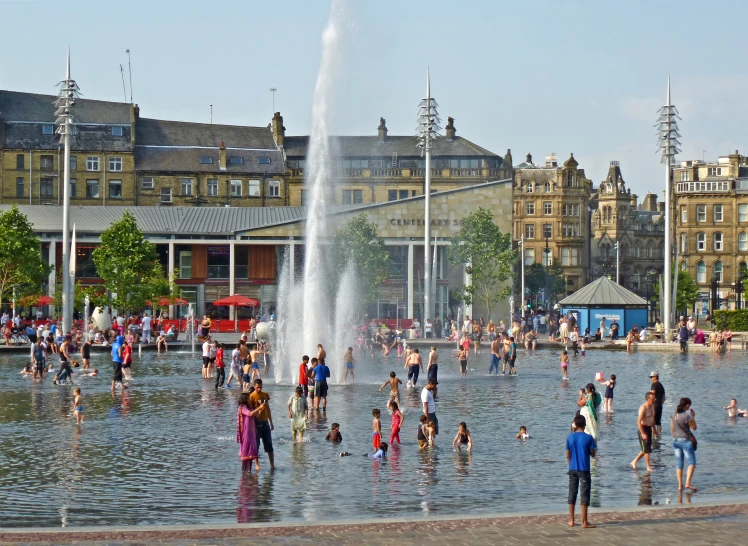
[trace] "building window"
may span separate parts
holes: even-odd
[[[573,223],[562,223],[562,233],[563,237],[579,237],[579,224]]]
[[[639,269],[636,269],[634,273],[633,280],[633,288],[638,290],[640,286],[640,273]]]
[[[86,182],[86,198],[93,199],[99,199],[99,179],[88,179]]]
[[[553,190],[553,186],[551,182],[546,182],[544,185],[544,192],[547,193],[551,193]]]
[[[549,239],[553,237],[552,232],[552,224],[544,224],[543,227],[543,238],[545,239]]]
[[[526,185],[526,193],[533,193],[534,191],[534,183],[532,182],[528,182]]]
[[[524,238],[527,239],[534,239],[535,237],[535,225],[533,224],[525,224]]]
[[[567,174],[567,187],[574,187],[575,185],[575,181],[574,172],[572,171],[568,171]]]
[[[362,190],[342,190],[342,204],[358,204],[362,203]]]
[[[713,176],[722,176],[722,167],[709,167],[708,170],[708,176],[712,177]]]
[[[714,222],[722,222],[723,220],[723,205],[714,205],[713,211],[714,215]]]
[[[261,193],[260,188],[260,180],[248,180],[248,197],[259,197]]]
[[[184,279],[188,279],[192,278],[192,260],[191,251],[181,251],[179,254],[179,276]],[[163,190],[168,188],[162,188]],[[162,200],[163,203],[163,197]]]
[[[17,154],[16,157],[16,169],[22,170],[25,169],[25,158],[24,154]]]
[[[696,217],[697,222],[706,222],[706,205],[698,205],[697,204],[696,209],[697,219]]]
[[[199,163],[202,164],[213,164],[213,158],[211,157],[205,156],[201,156],[203,157],[199,157]]]
[[[696,234],[696,250],[701,252],[705,251],[706,247],[706,234],[702,232],[700,232]]]
[[[533,248],[525,248],[524,251],[524,260],[525,266],[529,266],[535,263],[535,249]]]
[[[747,222],[748,220],[748,204],[739,204],[738,207],[738,218],[739,222]]]
[[[77,156],[71,155],[70,158],[70,170],[72,171],[76,171],[77,169]]]
[[[542,251],[544,258],[543,257],[544,264],[542,265],[546,266],[550,266],[553,265],[553,256],[552,249],[548,248],[549,252],[546,252],[546,249],[543,249]]]
[[[689,181],[690,179],[690,173],[687,171],[681,171],[679,174],[679,178],[681,182]]]
[[[142,190],[143,189],[153,189],[154,187],[154,178],[152,177],[143,177],[141,183]]]
[[[748,233],[744,232],[742,232],[738,234],[738,251],[741,252],[748,252]]]
[[[77,198],[77,179],[71,177],[70,182],[70,197],[74,199],[75,198]]]
[[[113,199],[122,199],[122,180],[109,180],[109,197]]]
[[[49,198],[53,198],[53,178],[40,178],[40,198],[42,199]]]
[[[723,282],[723,268],[722,263],[718,261],[714,265],[714,276],[719,284]]]
[[[638,243],[635,243],[634,252],[635,252],[634,256],[637,258],[640,258],[641,256],[641,251],[640,247]]]
[[[681,248],[680,250],[681,254],[686,254],[688,251],[687,241],[688,237],[686,233],[682,233],[681,236]]]
[[[268,188],[268,197],[280,197],[280,180],[270,180]]]
[[[681,223],[683,224],[687,224],[688,220],[688,211],[687,206],[681,206]]]
[[[109,160],[109,171],[112,172],[121,172],[122,170],[122,158],[120,157],[110,157]]]
[[[54,126],[50,124],[46,124],[42,125],[42,134],[45,135],[53,135],[54,133]]]
[[[183,178],[181,180],[182,196],[191,196],[193,192],[192,193],[193,187],[193,180],[189,178]]]
[[[651,242],[647,244],[647,258],[653,258],[654,256],[654,249],[652,244]]]
[[[40,168],[43,170],[54,170],[54,156],[50,155],[42,155],[40,158]]]
[[[528,215],[534,215],[535,213],[535,203],[533,202],[527,202],[525,205],[525,214]]]
[[[99,171],[99,157],[95,156],[89,156],[86,160],[86,170],[89,171]]]
[[[242,157],[233,156],[229,158],[229,163],[233,165],[242,165],[244,162]]]
[[[578,265],[578,253],[579,249],[577,248],[564,247],[560,250],[562,250],[562,266],[574,266]]]
[[[713,245],[714,251],[722,251],[723,249],[723,234],[720,232],[715,232],[713,238]]]
[[[301,189],[300,200],[300,205],[305,207],[308,203],[308,190]]]
[[[112,136],[123,136],[123,127],[119,126],[114,126],[111,128]]]
[[[395,201],[401,199],[406,199],[411,196],[410,194],[410,190],[388,190],[388,201]],[[415,196],[415,194],[412,195]]]
[[[544,201],[546,202],[543,202],[543,214],[546,215],[552,215],[553,213],[553,203],[548,201]]]
[[[579,204],[562,204],[562,216],[579,216]]]
[[[261,156],[263,157],[259,157],[257,163],[259,164],[263,164],[267,165],[271,164],[271,158],[266,156]]]
[[[160,190],[160,202],[163,203],[171,203],[172,201],[172,189],[169,187],[162,187]]]
[[[233,197],[242,197],[242,180],[238,179],[231,179],[230,182],[230,195]]]
[[[706,264],[702,261],[697,264],[696,271],[696,283],[706,283]]]
[[[217,196],[218,194],[218,180],[216,179],[208,179],[207,184],[207,195],[210,196]]]
[[[23,177],[17,177],[16,180],[16,198],[23,198],[24,196],[25,183]]]

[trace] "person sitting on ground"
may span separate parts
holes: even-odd
[[[168,344],[166,340],[166,337],[162,331],[158,336],[157,341],[157,350],[160,354],[162,347],[164,351],[164,352],[168,352]]]
[[[528,332],[525,336],[525,342],[524,342],[526,349],[534,351],[537,347],[537,343],[538,333],[534,328]]]

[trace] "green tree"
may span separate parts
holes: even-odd
[[[510,294],[511,287],[504,285],[512,276],[517,254],[512,248],[510,234],[502,233],[494,222],[491,211],[480,208],[462,219],[461,228],[452,238],[448,254],[450,262],[454,264],[464,264],[465,272],[471,276],[472,285],[463,286],[461,296],[463,301],[469,305],[475,300],[481,301],[486,307],[488,318],[491,318],[490,310],[493,305],[504,299]]]
[[[41,244],[39,238],[34,234],[33,227],[26,216],[19,211],[14,205],[10,210],[0,213],[0,231],[3,235],[0,239],[0,305],[12,297],[14,288],[18,297],[39,292],[41,284],[49,274],[51,269],[41,257]]]
[[[558,260],[554,259],[553,263],[547,269],[542,264],[535,262],[529,266],[525,266],[525,288],[529,296],[536,296],[542,291],[546,289],[546,278],[547,276],[548,301],[554,301],[557,295],[564,292],[566,284],[565,278],[563,274],[563,269]],[[514,289],[517,294],[521,291],[521,266],[515,266]]]
[[[106,289],[112,294],[111,303],[115,308],[125,312],[137,311],[147,306],[146,302],[169,294],[169,283],[159,262],[155,246],[144,238],[143,233],[137,225],[134,215],[128,211],[123,214],[121,219],[113,223],[102,233],[101,243],[93,252],[93,260],[99,275],[105,282]]]
[[[378,287],[386,281],[390,272],[390,258],[383,239],[378,236],[375,224],[367,222],[367,216],[362,214],[354,218],[334,234],[331,242],[334,259],[339,266],[338,271],[344,271],[346,266],[351,265],[355,267],[359,281],[366,291],[367,303],[375,299]],[[330,280],[336,284],[339,278]]]
[[[679,269],[677,281],[678,283],[677,289],[675,310],[687,310],[692,309],[694,304],[699,298],[699,288],[695,281],[687,271]],[[660,299],[660,291],[659,282],[653,282],[654,295],[651,301],[659,303]]]

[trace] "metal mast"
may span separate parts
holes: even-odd
[[[431,98],[430,89],[430,70],[427,69],[426,97],[420,101],[417,125],[418,146],[425,153],[425,181],[424,186],[425,206],[424,229],[424,307],[422,321],[422,326],[425,332],[426,323],[432,316],[431,282],[432,283],[430,268],[431,242],[431,215],[430,206],[431,184],[431,155],[434,139],[438,136],[441,129],[439,125],[440,121],[437,110],[438,105],[435,99]]]
[[[661,152],[662,157],[661,162],[665,164],[665,225],[664,248],[664,288],[661,294],[662,300],[662,310],[666,339],[669,339],[672,323],[671,288],[672,278],[671,271],[672,249],[672,238],[671,227],[672,223],[671,198],[672,183],[671,178],[671,169],[675,161],[675,157],[680,151],[680,135],[678,131],[677,120],[681,119],[675,106],[671,104],[670,93],[670,79],[668,75],[667,97],[666,104],[658,110],[659,117],[656,125],[657,147]]]
[[[75,81],[71,79],[70,70],[70,51],[68,48],[66,78],[58,84],[60,88],[56,102],[55,100],[56,112],[57,134],[61,137],[64,148],[63,218],[62,265],[62,310],[63,314],[61,327],[64,334],[70,333],[72,329],[73,297],[73,289],[70,271],[71,250],[70,245],[70,152],[71,138],[76,132],[72,113],[76,99],[79,95],[79,88]]]

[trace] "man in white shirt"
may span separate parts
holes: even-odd
[[[210,337],[206,335],[204,342],[202,346],[202,360],[203,364],[202,369],[202,374],[203,378],[209,378],[208,374],[208,370],[210,365],[210,358],[211,346]]]
[[[430,319],[426,319],[425,326],[425,337],[428,338],[432,338],[432,334],[433,328],[432,323]]]
[[[228,380],[225,386],[227,388],[231,388],[231,384],[232,378],[236,377],[236,378],[239,383],[240,387],[242,386],[242,378],[241,371],[242,359],[240,349],[238,344],[235,349],[232,351],[230,369]]]
[[[435,411],[435,394],[437,390],[436,384],[436,380],[432,378],[428,382],[422,391],[421,396],[421,400],[423,404],[423,413],[427,415],[429,422],[434,422],[434,435],[438,434],[438,420]]]
[[[151,337],[151,320],[152,320],[150,316],[147,315],[143,317],[141,322],[142,326],[142,336],[144,344],[150,343]]]

